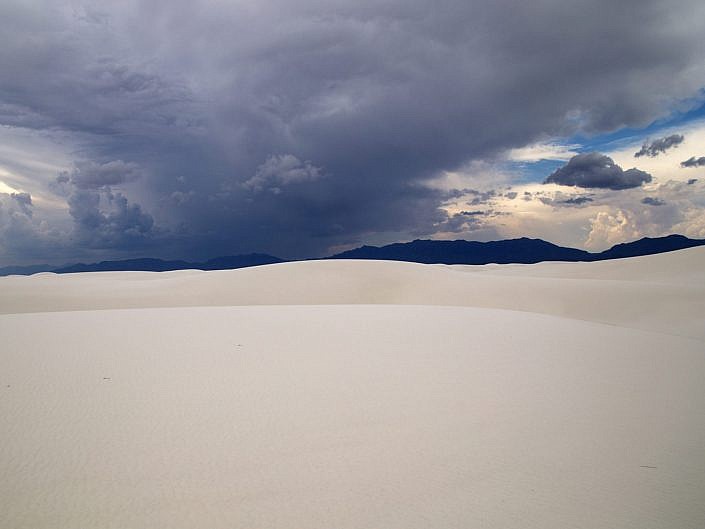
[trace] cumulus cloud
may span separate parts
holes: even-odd
[[[637,220],[632,212],[619,209],[612,211],[600,211],[590,222],[590,231],[585,245],[588,249],[595,250],[601,250],[622,242],[637,239],[643,236],[637,225]]]
[[[649,142],[644,143],[639,151],[634,154],[636,158],[643,156],[655,157],[662,153],[664,153],[668,150],[681,144],[684,140],[684,136],[680,134],[672,134],[672,135]]]
[[[276,194],[280,193],[283,187],[289,185],[315,181],[323,177],[324,174],[321,168],[314,166],[311,162],[299,160],[296,156],[288,154],[269,156],[265,162],[258,167],[254,176],[243,183],[244,187],[250,190],[259,191],[266,189]]]
[[[624,170],[614,162],[612,158],[596,152],[575,155],[568,163],[547,177],[544,183],[552,183],[567,186],[575,186],[585,188],[599,188],[619,190],[637,187],[652,180],[651,175],[635,168]]]
[[[702,209],[691,208],[683,212],[681,221],[672,226],[672,232],[679,233],[692,238],[705,239],[705,211]]]
[[[680,163],[682,168],[689,168],[696,167],[705,166],[705,157],[692,157]]]
[[[63,234],[53,227],[42,217],[34,214],[34,206],[31,195],[25,193],[0,193],[0,260],[7,263],[22,262],[46,262],[47,257],[53,255],[61,255]]]
[[[98,248],[113,247],[122,247],[126,244],[138,242],[148,236],[154,224],[152,216],[144,212],[139,204],[129,203],[126,197],[120,193],[107,192],[103,193],[82,189],[78,189],[68,198],[69,212],[75,223],[75,234],[83,244]]]
[[[600,252],[613,244],[645,236],[654,237],[675,233],[698,237],[704,225],[705,207],[705,184],[672,179],[654,181],[650,185],[618,190],[594,188],[588,194],[580,187],[561,187],[530,183],[514,185],[514,189],[523,200],[511,200],[507,197],[498,195],[493,198],[491,209],[500,215],[490,216],[475,215],[471,218],[481,219],[483,230],[494,229],[501,238],[510,238],[526,236],[543,238],[562,245],[587,248]],[[449,213],[462,213],[462,206],[456,202],[450,205]],[[476,232],[467,232],[473,237]]]
[[[72,170],[61,172],[49,187],[58,195],[65,197],[68,207],[68,212],[73,222],[73,229],[70,235],[72,239],[85,247],[101,249],[110,248],[117,250],[137,246],[149,240],[153,234],[154,220],[150,214],[143,211],[142,206],[136,203],[131,203],[123,193],[115,191],[113,187],[133,182],[142,176],[142,170],[135,164],[118,160],[101,163],[88,160],[76,161]]]

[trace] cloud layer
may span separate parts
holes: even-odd
[[[287,257],[318,255],[349,245],[437,235],[502,217],[497,213],[455,216],[445,207],[451,190],[432,185],[441,175],[491,162],[514,148],[517,160],[572,155],[572,147],[541,154],[527,147],[551,139],[643,126],[698,97],[705,81],[700,44],[705,27],[705,5],[697,0],[678,2],[679,9],[664,1],[548,0],[537,4],[515,1],[355,1],[320,2],[316,0],[215,3],[206,1],[96,2],[89,7],[71,3],[9,0],[0,4],[0,70],[11,74],[0,82],[0,126],[18,137],[30,130],[60,144],[73,163],[49,178],[40,169],[18,170],[6,159],[7,179],[33,182],[31,220],[12,197],[2,203],[27,219],[22,229],[5,211],[0,259],[29,260],[15,236],[34,241],[31,259],[56,255],[80,257],[85,249],[104,257],[134,254],[202,259],[221,254],[263,251]],[[591,158],[581,174],[574,159],[549,181],[589,188],[627,189],[650,181],[649,174]]]

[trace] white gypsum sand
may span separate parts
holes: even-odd
[[[705,517],[705,247],[659,255],[607,262],[453,267],[384,262],[342,261],[295,263],[220,272],[51,274],[0,278],[0,527],[5,528],[426,528],[703,528]]]

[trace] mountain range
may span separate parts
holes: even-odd
[[[643,238],[633,242],[618,244],[603,252],[595,253],[573,248],[562,247],[540,239],[523,238],[485,242],[458,240],[453,241],[437,240],[416,240],[405,243],[397,243],[379,247],[373,246],[364,246],[330,256],[325,259],[392,260],[431,264],[506,264],[510,263],[529,264],[545,261],[594,261],[654,254],[705,245],[705,239],[692,239],[676,234],[657,238]],[[49,265],[16,266],[0,268],[0,275],[29,275],[40,272],[68,273],[102,271],[164,271],[188,269],[213,270],[233,269],[286,262],[286,260],[266,254],[249,254],[214,258],[204,262],[194,262],[148,258],[98,262],[90,264],[80,263],[55,268]]]

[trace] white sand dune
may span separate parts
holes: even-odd
[[[368,304],[440,305],[507,309],[541,313],[705,339],[705,248],[694,248],[659,255],[591,263],[543,263],[535,265],[434,266],[387,261],[320,261],[289,263],[226,271],[124,272],[55,275],[50,273],[0,278],[0,314],[11,313],[130,308],[213,306]]]
[[[223,272],[104,273],[1,278],[0,288],[0,528],[447,528],[705,528],[705,247],[660,255],[608,262],[456,267],[357,261],[294,263]]]

